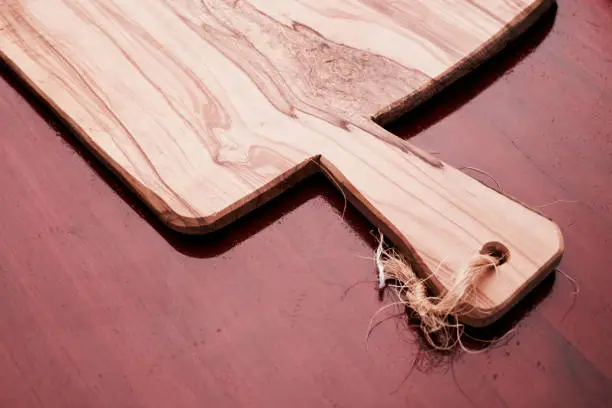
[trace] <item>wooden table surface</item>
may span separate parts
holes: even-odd
[[[3,67],[0,88],[0,407],[402,407],[514,407],[609,406],[612,402],[612,273],[612,80],[612,3],[608,0],[558,0],[560,6],[500,56],[394,125],[392,130],[456,166],[478,168],[491,174],[507,193],[542,210],[562,227],[567,247],[560,269],[575,278],[581,291],[573,296],[574,285],[562,273],[552,275],[500,322],[486,331],[472,331],[470,335],[488,339],[511,331],[504,341],[480,354],[430,352],[421,345],[418,333],[399,317],[387,319],[372,332],[366,348],[365,338],[370,319],[382,305],[375,289],[372,226],[349,206],[343,218],[344,199],[326,179],[317,175],[221,232],[203,237],[185,237],[165,229],[117,179],[101,165]],[[397,313],[390,309],[376,316],[376,321]],[[485,176],[466,168],[466,172],[490,183]]]

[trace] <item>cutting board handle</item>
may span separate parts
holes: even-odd
[[[338,145],[321,155],[320,162],[326,173],[345,193],[348,199],[408,256],[419,273],[426,277],[437,271],[430,281],[435,291],[443,293],[452,280],[454,274],[483,249],[497,249],[506,254],[497,274],[491,274],[480,281],[471,303],[477,308],[462,320],[471,325],[484,326],[495,320],[519,300],[557,265],[563,253],[563,241],[558,225],[517,201],[503,195],[448,165],[424,158],[398,138],[382,129],[375,134],[357,129],[352,131],[350,149],[343,149]]]

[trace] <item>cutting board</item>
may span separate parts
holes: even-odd
[[[517,202],[498,193],[384,130],[379,124],[392,120],[488,58],[537,19],[553,2],[545,0],[154,0],[2,0],[0,7],[0,49],[6,62],[70,125],[81,140],[115,171],[169,227],[188,233],[205,233],[222,227],[315,172],[324,172],[344,193],[350,201],[397,245],[424,277],[435,271],[432,289],[443,293],[457,270],[488,245],[501,242],[510,255],[498,273],[483,278],[471,302],[480,309],[461,318],[467,323],[481,326],[494,321],[544,277],[558,262],[564,249],[557,225]]]

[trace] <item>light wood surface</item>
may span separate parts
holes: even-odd
[[[550,1],[336,1],[208,1],[164,0],[140,1],[6,0],[0,6],[0,49],[11,66],[72,126],[80,138],[131,187],[171,228],[190,233],[204,233],[218,228],[263,203],[312,172],[322,170],[338,184],[354,204],[420,265],[423,273],[437,271],[436,288],[442,291],[455,270],[461,267],[488,242],[499,241],[509,248],[510,257],[499,273],[484,280],[473,303],[486,311],[464,317],[469,324],[482,325],[495,320],[542,278],[560,258],[564,246],[558,228],[552,222],[400,140],[374,123],[393,119],[485,59],[528,26],[550,5]]]

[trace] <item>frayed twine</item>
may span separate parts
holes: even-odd
[[[456,275],[449,290],[440,296],[429,296],[426,285],[428,280],[435,276],[445,261],[441,262],[430,277],[422,279],[415,273],[407,259],[396,251],[385,247],[383,234],[380,233],[379,243],[375,255],[375,260],[378,273],[378,285],[381,296],[386,286],[391,289],[397,300],[381,309],[371,318],[365,344],[374,327],[373,322],[376,316],[385,309],[397,305],[401,305],[414,313],[420,322],[420,328],[428,344],[436,351],[450,351],[458,347],[468,353],[481,353],[489,348],[471,349],[466,347],[461,339],[464,334],[464,325],[459,322],[459,317],[477,309],[469,304],[469,299],[474,292],[477,281],[488,273],[497,273],[499,266],[505,258],[496,252],[476,254]],[[464,166],[459,170],[470,170],[488,177],[496,184],[496,191],[504,194],[501,184],[486,171],[470,166]],[[576,200],[558,199],[532,208],[540,209],[561,203],[581,203]],[[556,269],[574,285],[574,290],[571,294],[574,298],[579,292],[579,285],[573,277],[558,268]],[[493,341],[472,339],[490,345],[500,342],[508,337],[516,329],[512,329]]]
[[[455,274],[453,281],[447,291],[439,296],[429,296],[427,286],[427,281],[437,274],[444,261],[438,267],[429,278],[420,278],[414,271],[407,259],[393,249],[386,248],[384,244],[384,237],[381,232],[375,259],[378,271],[379,281],[379,289],[391,288],[397,300],[384,308],[399,304],[406,307],[414,313],[420,322],[420,328],[430,346],[439,351],[448,351],[458,346],[469,352],[475,351],[466,348],[461,341],[464,325],[459,322],[459,316],[468,314],[476,309],[469,301],[475,290],[476,283],[487,273],[496,273],[501,262],[500,258],[487,253],[475,255],[468,263]]]
[[[410,311],[419,322],[419,328],[423,337],[432,349],[445,352],[452,351],[457,347],[468,353],[475,354],[487,351],[490,346],[502,342],[516,330],[510,330],[500,337],[493,340],[478,339],[467,336],[486,347],[471,348],[466,347],[462,340],[465,327],[458,319],[478,309],[469,303],[474,292],[478,281],[487,274],[496,273],[504,258],[495,253],[489,254],[485,253],[474,256],[466,265],[457,272],[449,289],[442,295],[431,297],[428,293],[427,282],[435,276],[446,261],[441,262],[433,273],[428,278],[421,278],[415,273],[408,260],[394,249],[385,247],[383,234],[380,233],[379,244],[376,251],[375,258],[378,274],[378,286],[381,293],[386,288],[390,289],[396,300],[380,309],[370,320],[366,337],[366,343],[372,331],[378,324],[373,324],[377,315],[388,308],[399,305]],[[564,276],[575,287],[570,296],[574,297],[581,291],[577,280],[557,267],[555,270]]]

